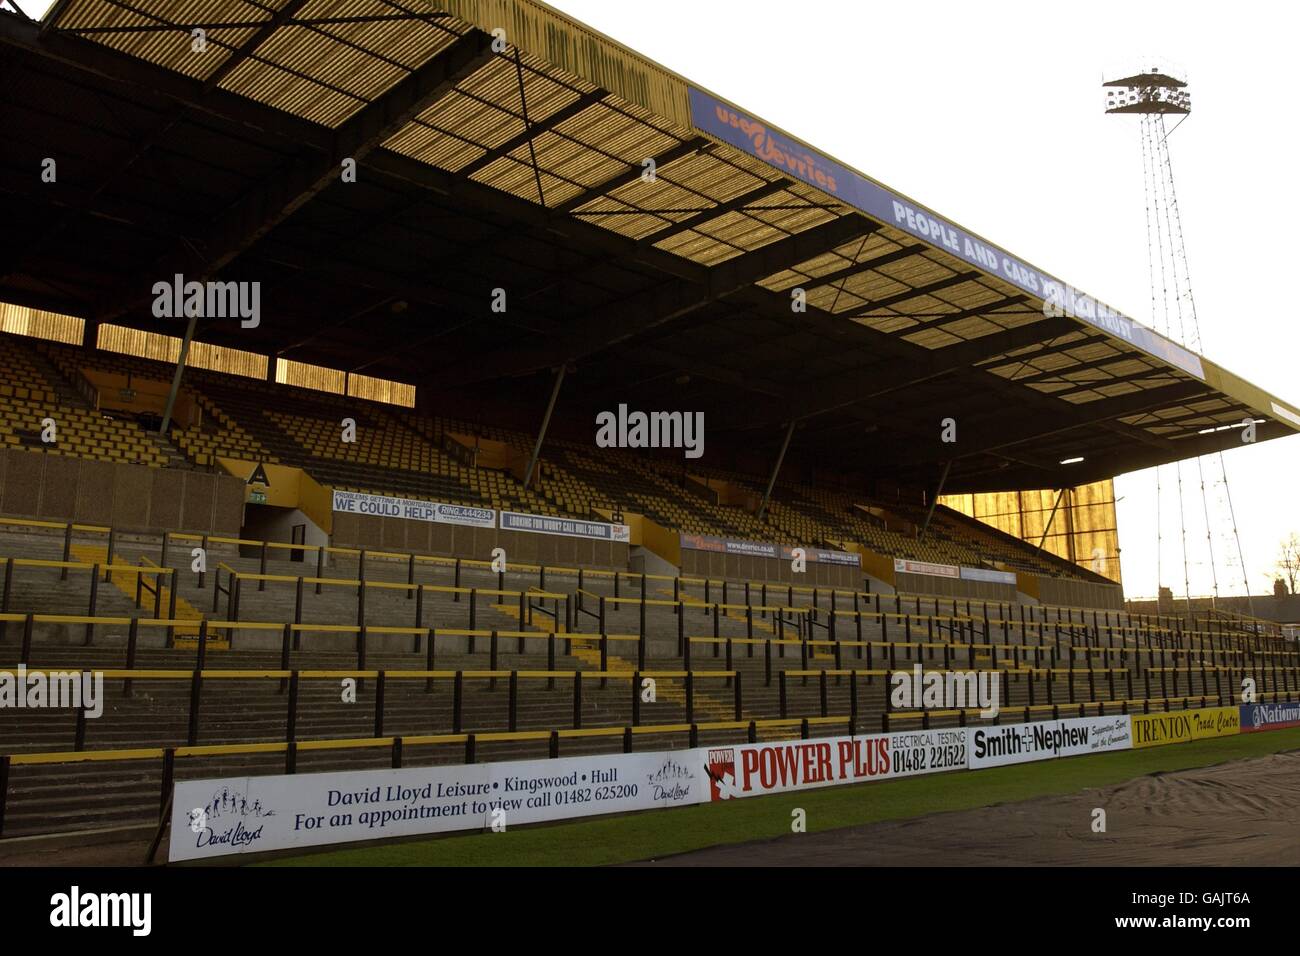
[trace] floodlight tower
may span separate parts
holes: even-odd
[[[1106,114],[1126,114],[1138,117],[1142,145],[1149,273],[1153,322],[1165,336],[1199,353],[1202,345],[1167,139],[1191,113],[1191,98],[1186,81],[1165,68],[1155,66],[1141,72],[1104,82]],[[1215,603],[1220,593],[1219,561],[1225,565],[1225,578],[1241,579],[1249,601],[1250,587],[1223,460],[1221,453],[1196,459],[1209,570]],[[1184,576],[1184,596],[1191,611],[1190,577],[1182,461],[1175,464],[1178,516]],[[1161,468],[1156,469],[1157,523],[1157,596],[1162,582],[1163,539],[1160,520]],[[1170,114],[1179,117],[1171,129],[1166,123]]]

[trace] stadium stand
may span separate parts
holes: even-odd
[[[1261,441],[1295,433],[1300,412],[1147,329],[1135,337],[1075,316],[1048,316],[1036,291],[1006,277],[989,245],[975,262],[938,238],[939,220],[896,199],[865,210],[848,187],[888,191],[536,2],[457,2],[455,12],[365,14],[343,1],[268,7],[212,0],[213,20],[266,19],[188,73],[160,44],[188,32],[158,3],[150,30],[127,27],[114,3],[60,3],[43,26],[0,11],[13,170],[62,156],[59,186],[6,179],[6,212],[24,244],[0,279],[0,300],[32,314],[0,336],[0,665],[105,676],[104,714],[19,708],[0,721],[0,837],[155,824],[176,779],[473,761],[981,722],[978,711],[893,707],[889,674],[915,666],[1000,672],[1003,711],[1024,719],[1180,709],[1236,701],[1245,675],[1271,700],[1300,686],[1298,652],[1274,626],[1238,616],[1128,614],[1117,583],[934,503],[944,494],[1067,487],[1228,447],[1242,414],[1259,415]],[[626,525],[626,542],[507,529],[498,513],[479,526],[343,513],[331,490]],[[673,451],[594,447],[591,416],[634,398],[646,409],[695,409],[709,421],[709,463]],[[265,314],[252,324],[151,311],[148,290],[197,267],[205,282],[263,281]],[[735,131],[756,128],[802,154],[777,168]],[[289,505],[269,501],[260,471],[284,469],[301,490]],[[785,546],[834,552],[796,572]],[[961,443],[940,440],[936,422],[961,412]],[[507,570],[493,572],[486,559],[497,541],[512,542]],[[494,52],[489,32],[507,14],[511,53]],[[139,135],[86,119],[129,115]],[[64,215],[70,182],[88,214]],[[659,682],[653,704],[638,694],[643,676]],[[355,181],[339,176],[341,154],[356,164]]]

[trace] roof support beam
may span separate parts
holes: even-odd
[[[1025,390],[1002,384],[1013,390],[1007,400],[1019,400],[1025,411],[1023,418],[1013,426],[1002,423],[992,426],[973,425],[959,428],[957,446],[943,445],[936,441],[919,441],[912,455],[901,458],[900,463],[922,463],[944,453],[963,458],[1010,448],[1136,413],[1170,406],[1194,399],[1211,391],[1209,386],[1200,382],[1181,382],[1177,384],[1075,405],[1046,397],[1035,398]],[[989,387],[1001,391],[994,381]]]
[[[40,36],[43,39],[56,28],[54,25],[70,2],[70,0],[55,0],[54,5],[47,11],[45,16],[40,25]]]
[[[774,463],[757,515],[757,520],[762,521],[781,467],[783,462],[797,423],[792,419],[787,426],[780,450]]]
[[[193,272],[197,264],[200,281],[217,273],[269,231],[339,179],[341,164],[346,158],[361,162],[368,154],[492,58],[491,36],[474,29],[351,118],[332,134],[330,150],[292,163],[260,188],[240,201],[215,222],[202,244],[201,263],[195,263],[194,253],[183,248],[174,252],[142,278],[135,278],[123,294],[100,313],[101,320],[112,320],[147,300],[152,278]]]
[[[459,387],[487,379],[525,374],[588,356],[683,316],[741,290],[752,287],[755,282],[820,254],[828,249],[879,228],[857,215],[838,217],[707,269],[683,259],[695,270],[694,281],[677,280],[655,286],[570,321],[557,328],[559,338],[536,349],[487,355],[471,369],[460,363],[433,373],[440,387]]]
[[[287,23],[309,0],[291,0],[272,16],[223,61],[217,66],[204,82],[203,88],[206,93],[218,87],[221,82],[243,62],[256,51],[258,47],[278,29]]]
[[[1045,524],[1042,535],[1036,547],[1041,551],[1050,530],[1062,499],[1067,491],[1064,487],[1059,490],[1054,502],[1053,507]]]
[[[943,471],[939,479],[936,489],[931,497],[925,517],[917,535],[917,541],[922,540],[933,516],[939,498],[942,494],[952,465],[952,460],[950,459],[945,462]]]
[[[792,397],[793,405],[790,411],[798,420],[844,409],[907,387],[924,383],[970,367],[978,359],[988,355],[990,349],[1013,349],[1061,335],[1073,330],[1074,324],[1066,318],[1053,318],[982,337],[933,351],[921,361],[893,363],[885,374],[880,374],[873,369],[871,379],[852,381],[851,374],[813,383]]]
[[[632,167],[600,183],[586,189],[570,199],[553,208],[558,212],[569,213],[590,202],[640,179],[644,171],[644,167],[637,165]],[[695,137],[689,140],[676,144],[653,158],[656,169],[701,150],[710,143],[705,137]]]
[[[1177,460],[1184,460],[1241,447],[1238,430],[1186,438],[1173,443],[1174,452],[1162,452],[1154,448],[1141,449],[1126,453],[1123,459],[1123,473],[1136,471]],[[1069,467],[1070,479],[1076,486],[1113,477],[1117,471],[1115,459],[1108,456],[1094,462],[1090,460]],[[1257,442],[1294,435],[1294,431],[1282,423],[1268,422],[1257,427]]]
[[[791,181],[781,177],[715,206],[701,211],[683,220],[671,223],[666,227],[639,240],[641,245],[652,245],[730,213],[743,210],[753,203],[790,187]]]
[[[1141,416],[1145,419],[1137,422],[1123,423],[1135,428],[1144,429],[1152,427],[1171,426],[1179,426],[1187,423],[1205,419],[1215,420],[1227,415],[1237,416],[1233,423],[1239,422],[1244,418],[1249,417],[1253,420],[1258,417],[1255,411],[1243,405],[1234,405],[1230,407],[1190,413],[1172,418],[1159,418],[1149,415]]]
[[[925,251],[928,247],[921,244],[911,244],[884,254],[842,268],[834,272],[818,277],[811,281],[803,284],[806,289],[817,288],[834,284],[855,276],[910,257]]]
[[[859,309],[844,315],[850,318],[858,318],[871,317],[871,313],[879,309],[889,308],[902,302],[932,294],[979,277],[981,274],[973,269],[956,273],[943,279],[874,301]]]
[[[1016,355],[1000,355],[979,363],[979,367],[991,369],[1018,364],[1025,364],[1039,357],[1066,352],[1100,343],[1107,343],[1111,341],[1109,336],[1102,334],[1096,334],[1073,339],[1067,342],[1057,342],[1051,339],[1041,344],[1042,348]],[[1083,331],[1077,324],[1072,322],[1069,329],[1056,338],[1063,338],[1072,333],[1079,333]],[[1007,350],[1007,352],[1019,351],[1016,347]]]
[[[177,362],[173,375],[158,433],[163,436],[167,435],[176,399],[179,393],[183,373],[197,323],[197,316],[190,316],[181,344]]]
[[[1118,384],[1126,384],[1161,377],[1169,377],[1172,373],[1166,370],[1155,368],[1146,368],[1139,372],[1081,383],[1067,389],[1045,393],[1055,398],[1060,398],[1093,391]]]
[[[591,106],[605,98],[608,94],[604,89],[598,89],[581,95],[571,103],[542,120],[530,123],[525,130],[496,147],[487,151],[480,157],[456,172],[459,179],[468,179],[481,170],[530,142],[538,135],[548,131],[579,114]]]
[[[982,305],[939,316],[930,321],[921,321],[915,326],[904,328],[890,334],[900,337],[916,334],[921,331],[940,330],[947,326],[975,317],[997,314],[1000,310],[1025,303],[1029,297],[1022,295],[1014,295]]]
[[[561,364],[556,371],[554,383],[522,484],[525,490],[529,487],[551,419],[565,375],[567,366]]]
[[[1006,379],[1019,385],[1056,379],[1074,384],[1083,384],[1062,378],[1063,376],[1089,370],[1104,368],[1118,363],[1132,360],[1134,356],[1126,354],[1122,354],[1060,367],[1021,377]]]

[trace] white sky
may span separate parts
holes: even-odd
[[[1229,16],[1220,5],[1133,1],[1114,8],[1089,3],[995,2],[864,3],[859,0],[655,0],[654,4],[605,0],[551,0],[553,5],[1137,319],[1154,326],[1148,282],[1141,156],[1135,121],[1102,115],[1101,76],[1141,68],[1152,56],[1187,72],[1194,113],[1169,140],[1206,356],[1292,403],[1300,402],[1296,371],[1300,342],[1295,305],[1270,287],[1287,284],[1295,267],[1286,238],[1300,217],[1288,78],[1300,16],[1295,7],[1269,2],[1233,2]],[[1292,493],[1300,460],[1300,436],[1232,451],[1224,456],[1253,592],[1269,592],[1280,539],[1300,527],[1300,497]],[[1154,594],[1156,586],[1155,473],[1140,472],[1117,479],[1125,587],[1130,596]],[[1205,529],[1194,462],[1183,473],[1192,594],[1211,593]],[[1183,594],[1182,553],[1178,543],[1174,471],[1164,469],[1163,583]],[[1225,569],[1221,546],[1216,554],[1222,593],[1241,593],[1240,573]],[[18,0],[30,16],[42,16],[47,0]],[[1226,510],[1211,505],[1212,524],[1226,519]]]

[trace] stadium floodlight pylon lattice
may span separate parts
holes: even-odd
[[[1168,337],[1198,353],[1203,349],[1168,145],[1169,137],[1191,112],[1191,97],[1187,82],[1163,67],[1155,66],[1147,70],[1104,82],[1106,113],[1138,116],[1142,148],[1149,275],[1153,322]],[[1199,486],[1200,516],[1193,514],[1192,521],[1204,521],[1205,560],[1214,599],[1219,599],[1221,585],[1240,580],[1249,601],[1250,587],[1221,449],[1216,455],[1196,457],[1196,481]],[[1195,493],[1184,495],[1184,461],[1173,462],[1184,597],[1191,604],[1191,566],[1196,563],[1194,543],[1189,552],[1187,507],[1195,508]],[[1168,465],[1155,468],[1157,532],[1157,602],[1163,583],[1164,536],[1161,521],[1162,470],[1170,469]],[[1169,115],[1180,117],[1171,129],[1166,122]]]

